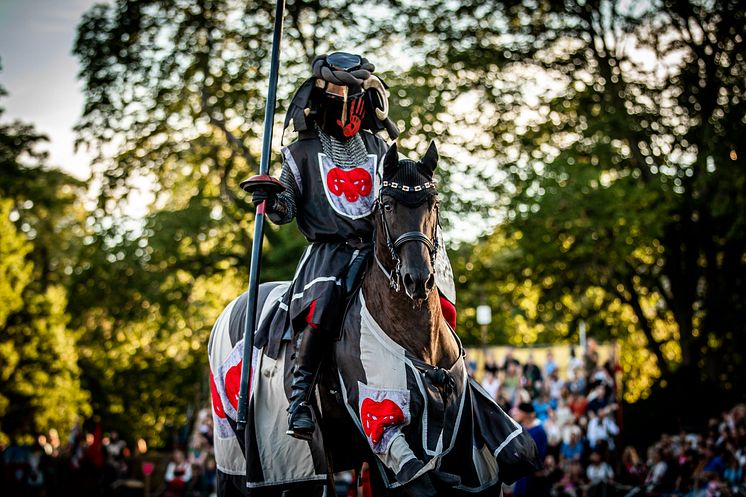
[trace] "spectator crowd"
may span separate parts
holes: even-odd
[[[522,364],[510,348],[499,363],[489,354],[486,359],[481,384],[488,394],[507,412],[523,426],[534,439],[544,464],[543,469],[505,489],[507,495],[545,497],[648,496],[684,496],[689,497],[746,496],[744,469],[746,465],[746,406],[740,404],[711,421],[698,432],[664,433],[656,443],[641,452],[633,446],[619,446],[621,432],[617,382],[619,370],[613,356],[601,364],[596,343],[590,339],[585,354],[576,354],[572,347],[567,367],[561,371],[550,350],[543,365],[536,364],[530,352]]]
[[[140,439],[131,447],[114,431],[105,434],[99,422],[88,431],[78,426],[67,440],[62,440],[54,429],[47,434],[40,434],[33,444],[0,446],[0,492],[3,497],[49,497],[74,495],[78,497],[118,496],[123,497],[149,495],[161,497],[207,497],[215,495],[216,466],[213,449],[213,429],[210,409],[201,409],[183,433],[175,437],[173,444],[175,448],[171,453],[149,452],[145,441]],[[149,485],[150,493],[145,492],[144,485]]]

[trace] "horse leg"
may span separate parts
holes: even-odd
[[[387,497],[395,495],[398,495],[398,493],[393,492],[386,487],[378,465],[376,462],[367,462],[369,478],[368,479],[370,486],[372,497]]]

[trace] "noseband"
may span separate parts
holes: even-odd
[[[435,232],[432,238],[420,231],[409,231],[400,235],[394,240],[380,200],[383,188],[390,188],[405,192],[420,192],[427,189],[435,189],[436,185],[435,181],[428,181],[421,185],[413,186],[402,185],[395,182],[383,181],[374,207],[380,214],[386,240],[386,244],[395,265],[394,271],[388,271],[379,259],[374,249],[374,257],[379,268],[389,280],[390,286],[397,293],[401,288],[401,259],[399,255],[400,248],[405,244],[411,242],[420,242],[426,246],[433,266],[435,265],[435,261],[439,247],[439,240],[437,234],[437,228],[439,224],[439,211],[436,204],[436,217]]]

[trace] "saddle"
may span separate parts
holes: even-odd
[[[262,309],[262,313],[255,336],[255,347],[264,350],[264,355],[276,360],[281,352],[283,343],[291,340],[293,335],[292,324],[287,314],[287,308],[283,305],[284,294],[271,301],[269,308],[264,309],[269,293],[277,289],[278,285],[285,285],[285,292],[290,287],[289,282],[273,282],[260,286],[257,308]],[[334,331],[334,336],[338,341],[342,332],[342,323],[355,294],[360,287],[364,276],[370,266],[372,248],[366,248],[361,250],[359,255],[350,263],[342,280],[342,286],[344,298],[344,311],[338,315],[334,322],[329,324],[330,329]]]

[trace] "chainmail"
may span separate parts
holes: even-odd
[[[281,173],[280,180],[285,189],[282,193],[278,194],[273,205],[267,209],[267,215],[272,222],[278,225],[289,223],[295,216],[297,212],[296,200],[300,198],[300,192],[294,176],[286,160],[283,160],[283,164]]]
[[[367,160],[367,151],[359,132],[345,142],[341,142],[317,127],[317,131],[321,142],[324,154],[331,158],[334,165],[343,169],[347,169],[361,165]],[[294,176],[287,161],[283,159],[283,165],[280,180],[286,190],[278,194],[273,205],[267,209],[267,215],[272,222],[279,225],[288,223],[294,219],[297,213],[297,202],[301,196],[299,189]]]
[[[323,130],[317,127],[318,136],[319,136],[324,154],[330,157],[335,166],[344,169],[348,169],[359,166],[366,162],[367,158],[367,152],[361,136],[358,132],[345,142],[340,141],[324,132]]]

